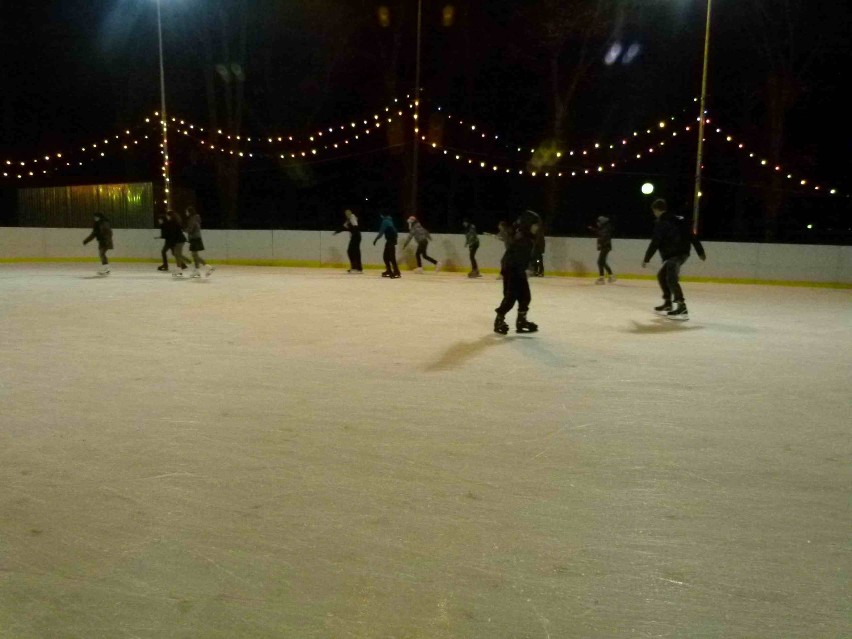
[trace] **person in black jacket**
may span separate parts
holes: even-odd
[[[596,227],[589,227],[597,236],[597,249],[599,252],[599,257],[597,263],[599,274],[596,284],[606,284],[605,274],[607,274],[609,282],[614,283],[616,279],[607,261],[607,258],[612,249],[612,245],[611,241],[613,232],[613,225],[609,218],[605,216],[598,216]]]
[[[689,320],[686,304],[679,281],[680,269],[690,255],[690,246],[694,247],[700,259],[704,261],[706,257],[703,247],[698,239],[692,233],[687,220],[668,211],[666,201],[658,198],[652,205],[652,210],[657,219],[653,237],[644,257],[642,266],[645,268],[655,252],[659,250],[663,263],[657,277],[663,296],[664,303],[654,308],[656,312],[664,313],[672,319]],[[672,301],[676,306],[672,308]]]
[[[161,252],[164,262],[157,270],[168,271],[167,254],[169,250],[173,253],[177,267],[182,270],[188,268],[188,262],[183,255],[183,248],[186,242],[186,238],[183,232],[182,225],[175,211],[168,209],[165,214],[165,218],[160,226],[162,240],[164,238],[164,246]],[[182,277],[182,272],[178,271],[172,275],[175,277]]]
[[[112,229],[108,219],[100,213],[94,213],[94,222],[92,231],[83,241],[84,246],[94,239],[97,240],[100,260],[102,265],[98,272],[99,275],[109,275],[110,271],[109,262],[106,252],[114,248]]]
[[[535,277],[544,277],[544,267],[543,260],[546,244],[545,234],[543,224],[539,221],[533,240],[533,248],[531,256],[531,266],[530,264],[531,275]]]
[[[531,211],[525,211],[515,222],[506,241],[507,249],[501,261],[501,273],[503,281],[503,298],[501,304],[495,311],[494,331],[499,334],[507,335],[509,327],[505,320],[505,316],[512,308],[517,301],[518,311],[516,323],[516,333],[529,333],[538,331],[538,326],[527,320],[527,314],[531,300],[531,295],[526,270],[530,262],[536,235],[541,220],[539,215]]]
[[[360,248],[361,240],[361,233],[358,224],[358,219],[352,211],[347,209],[343,212],[346,218],[342,228],[334,232],[334,236],[347,230],[350,234],[350,239],[347,250],[347,254],[350,262],[350,268],[346,272],[350,274],[359,274],[363,273],[362,261]]]

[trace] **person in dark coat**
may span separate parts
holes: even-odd
[[[597,239],[597,249],[599,253],[597,264],[599,272],[599,277],[596,282],[598,284],[605,284],[607,280],[603,277],[607,274],[609,283],[614,283],[616,279],[607,261],[608,256],[612,249],[612,243],[613,225],[610,219],[605,216],[598,216],[596,227],[589,227],[589,229],[596,233]]]
[[[347,209],[343,212],[346,218],[342,228],[334,232],[334,236],[347,230],[350,234],[350,239],[347,250],[347,254],[350,262],[350,268],[346,273],[355,274],[359,274],[363,273],[361,254],[360,248],[361,240],[361,233],[358,224],[357,218],[353,212]]]
[[[664,313],[672,319],[685,320],[689,319],[684,296],[679,281],[680,270],[690,255],[690,248],[694,247],[701,260],[707,259],[702,245],[689,227],[689,221],[668,211],[666,200],[658,199],[652,203],[652,211],[656,218],[654,233],[643,260],[642,267],[645,268],[655,252],[659,251],[663,264],[657,275],[658,282],[663,294],[663,304],[654,308],[656,312]],[[674,301],[675,307],[671,307]]]
[[[533,247],[531,259],[531,275],[537,277],[544,277],[544,272],[543,257],[544,257],[546,241],[544,227],[542,223],[538,223],[538,227],[533,239]]]
[[[163,264],[157,268],[162,271],[168,271],[167,252],[171,251],[175,259],[177,267],[182,270],[187,268],[188,262],[183,255],[183,248],[186,242],[186,238],[183,232],[181,224],[175,212],[171,210],[167,210],[160,223],[161,238],[165,241],[161,253],[163,260]],[[182,273],[178,272],[173,275],[176,277],[182,277]]]
[[[398,240],[398,233],[393,222],[391,215],[384,213],[381,217],[381,223],[376,237],[373,242],[374,246],[383,236],[385,239],[385,244],[383,252],[383,259],[386,269],[381,275],[383,277],[396,279],[401,277],[396,257],[396,248]]]
[[[501,261],[501,273],[503,281],[503,300],[495,312],[494,332],[507,335],[509,327],[505,320],[505,316],[517,302],[518,312],[516,323],[516,332],[523,333],[535,332],[539,329],[537,325],[527,320],[527,314],[531,300],[531,294],[526,270],[530,262],[536,236],[541,220],[539,215],[532,211],[525,211],[512,226],[511,233],[506,239],[507,249]]]
[[[93,217],[94,221],[92,231],[83,241],[84,246],[93,240],[97,240],[98,246],[98,250],[101,263],[101,267],[98,272],[99,275],[109,275],[110,271],[109,261],[107,255],[107,251],[114,249],[113,240],[113,234],[111,226],[108,219],[102,213],[95,213]]]

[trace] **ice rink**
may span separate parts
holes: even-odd
[[[490,330],[502,290],[492,274],[475,281],[458,274],[404,274],[399,281],[327,270],[221,266],[210,280],[178,281],[156,271],[154,264],[115,264],[110,278],[97,278],[92,264],[0,264],[0,638],[458,638],[767,637],[835,638],[852,636],[850,553],[852,291],[827,289],[685,283],[692,321],[677,324],[651,313],[660,298],[654,280],[624,280],[602,287],[585,278],[534,278],[531,319],[542,327],[537,335],[499,337]]]

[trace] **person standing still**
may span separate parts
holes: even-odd
[[[613,226],[609,218],[605,216],[599,216],[597,219],[597,227],[588,227],[597,234],[597,248],[599,255],[597,263],[599,274],[596,284],[605,284],[607,280],[604,276],[607,275],[609,283],[614,283],[616,279],[607,261],[608,256],[612,249],[612,245],[611,241],[613,232]]]
[[[334,236],[347,230],[350,234],[350,240],[347,249],[347,253],[351,267],[346,272],[350,274],[359,274],[363,273],[361,254],[360,248],[361,240],[361,235],[357,218],[351,210],[347,209],[344,213],[346,220],[341,228],[334,232]]]

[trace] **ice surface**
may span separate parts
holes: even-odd
[[[591,279],[534,279],[531,319],[542,326],[538,335],[498,337],[490,332],[501,283],[433,273],[384,281],[375,270],[356,277],[328,270],[221,267],[209,281],[175,281],[146,264],[115,264],[110,278],[95,277],[96,265],[0,265],[0,637],[160,638],[315,637],[486,638],[553,637],[850,637],[850,355],[852,311],[850,291],[685,283],[692,320],[681,325],[652,315],[659,298],[655,282],[631,280],[596,287]]]

